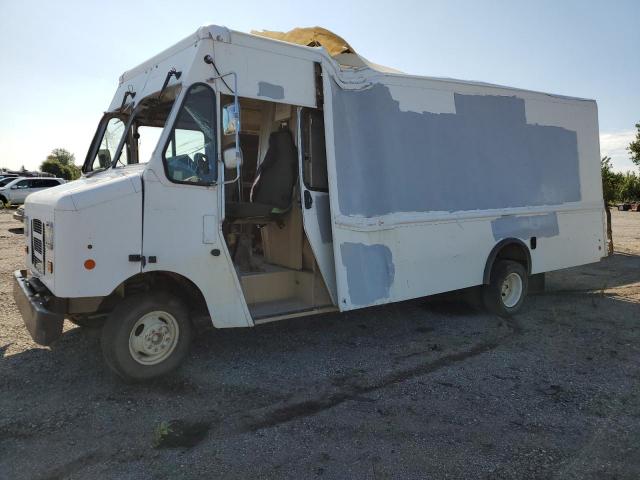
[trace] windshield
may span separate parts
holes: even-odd
[[[107,168],[132,164],[145,163],[149,161],[161,134],[178,92],[179,88],[173,87],[165,90],[160,99],[156,93],[144,99],[136,106],[133,114],[123,113],[108,113],[102,119],[83,168],[84,173],[96,172]]]

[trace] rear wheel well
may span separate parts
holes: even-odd
[[[124,281],[107,297],[102,302],[98,311],[111,312],[122,299],[138,293],[164,291],[169,292],[182,300],[189,312],[189,316],[192,320],[197,318],[208,317],[208,308],[204,296],[201,291],[191,280],[177,273],[165,271],[152,271],[138,274]]]
[[[483,284],[489,284],[490,282],[491,273],[494,263],[498,260],[510,260],[520,263],[525,268],[527,275],[531,275],[531,256],[528,247],[519,239],[512,238],[510,239],[504,239],[494,246],[487,260],[484,272],[483,280]]]
[[[2,202],[4,204],[9,203],[7,199],[4,195],[0,195],[0,202]]]

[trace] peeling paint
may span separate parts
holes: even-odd
[[[581,200],[579,167],[576,132],[560,127],[527,124],[525,116],[525,100],[512,96],[454,94],[455,113],[439,113],[403,111],[386,86],[379,84],[361,91],[343,90],[333,83],[332,91],[335,149],[340,215],[372,217],[401,212],[448,212],[565,204]],[[403,108],[407,108],[408,99],[403,99]]]
[[[315,207],[318,220],[320,236],[323,243],[330,243],[333,241],[332,236],[332,232],[330,208],[329,195],[317,195],[314,200]]]
[[[390,289],[395,277],[395,267],[393,263],[391,250],[385,245],[380,244],[368,245],[360,243],[344,242],[340,246],[342,262],[346,270],[349,295],[352,305],[373,305],[376,301],[388,298],[390,294]]]
[[[521,216],[511,215],[499,217],[491,222],[492,232],[495,240],[498,240],[511,237],[525,239],[532,237],[553,237],[559,235],[559,228],[557,215],[554,211],[548,214]]]
[[[266,97],[278,100],[284,99],[284,87],[266,82],[262,81],[258,83],[258,90],[257,95],[259,96]]]

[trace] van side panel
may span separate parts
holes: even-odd
[[[325,78],[325,116],[335,257],[340,309],[345,310],[443,292],[481,284],[486,260],[494,245],[504,238],[519,238],[528,246],[532,236],[537,238],[536,250],[531,250],[532,274],[598,261],[604,254],[602,203],[596,102],[475,84],[379,75],[359,88],[343,88],[331,78]]]

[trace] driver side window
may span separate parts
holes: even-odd
[[[178,183],[193,183],[201,185],[210,185],[216,182],[217,176],[215,129],[215,96],[211,88],[203,84],[194,84],[187,92],[164,152],[165,171],[169,180]]]

